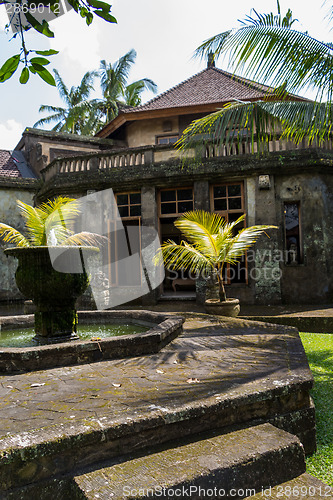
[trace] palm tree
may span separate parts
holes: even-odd
[[[87,232],[74,233],[73,228],[76,219],[80,213],[79,201],[68,197],[58,196],[58,197],[40,205],[39,207],[35,208],[17,199],[18,207],[25,221],[25,226],[27,235],[25,236],[20,232],[12,227],[0,222],[0,235],[4,242],[14,244],[19,247],[31,247],[53,245],[64,245],[68,246],[87,245],[93,245],[97,243],[101,240],[100,236],[96,234]]]
[[[108,63],[104,60],[101,61],[100,66],[101,90],[102,88],[103,98],[100,102],[98,108],[102,110],[105,116],[106,122],[110,121],[118,115],[119,109],[123,104],[133,106],[138,106],[141,102],[141,93],[146,89],[156,93],[157,89],[157,85],[152,80],[145,78],[127,85],[130,70],[135,61],[137,55],[135,50],[131,49],[128,53],[118,59],[114,64]]]
[[[73,86],[69,89],[65,84],[58,71],[54,70],[56,84],[60,95],[66,106],[67,107],[59,107],[47,105],[40,105],[39,112],[50,112],[52,114],[37,121],[33,127],[43,126],[52,122],[57,122],[52,130],[56,131],[80,134],[90,134],[86,124],[93,111],[93,105],[89,98],[90,94],[94,89],[93,84],[94,80],[97,75],[95,71],[86,72],[78,87]]]
[[[126,105],[134,107],[141,105],[142,101],[142,97],[141,96],[144,90],[148,90],[154,93],[158,92],[157,91],[157,86],[155,82],[148,78],[144,78],[144,79],[136,81],[130,84],[125,87],[124,97],[124,101]]]
[[[333,123],[332,107],[333,75],[333,49],[332,44],[318,41],[307,34],[294,29],[294,20],[290,8],[285,16],[281,15],[278,1],[278,14],[260,14],[255,11],[252,17],[247,16],[239,28],[221,33],[204,42],[196,51],[197,56],[207,56],[211,53],[214,59],[227,54],[232,71],[272,86],[274,90],[265,100],[254,102],[233,102],[226,105],[220,110],[192,123],[185,131],[178,144],[181,150],[186,150],[204,142],[207,138],[215,140],[218,144],[227,143],[237,138],[254,142],[255,136],[258,141],[268,141],[278,133],[282,133],[282,138],[299,142],[306,137],[311,141],[316,140],[320,142],[330,136]],[[316,96],[314,101],[297,99],[289,93],[298,93],[308,89],[312,90]]]
[[[240,216],[235,222],[228,223],[218,214],[198,210],[185,213],[173,223],[182,233],[185,239],[178,244],[171,240],[163,243],[160,250],[155,259],[157,263],[163,258],[166,266],[176,270],[185,268],[195,273],[217,276],[219,290],[219,297],[221,302],[226,301],[226,295],[223,282],[223,269],[225,264],[235,264],[256,241],[261,234],[267,229],[276,228],[276,226],[266,225],[260,225],[244,228],[234,235],[237,225],[244,220],[245,215]]]

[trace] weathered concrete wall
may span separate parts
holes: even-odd
[[[277,187],[276,210],[279,226],[283,229],[283,202],[298,202],[300,209],[301,243],[303,250],[303,259],[300,264],[292,265],[281,263],[282,276],[281,283],[282,300],[286,303],[310,303],[314,302],[328,303],[332,301],[333,297],[332,256],[333,240],[333,179],[330,175],[306,174],[298,174],[289,176],[277,177],[276,182]]]
[[[175,135],[179,133],[179,126],[178,117],[170,117],[166,118],[150,119],[144,120],[139,120],[128,125],[126,130],[128,147],[135,147],[147,145],[152,145],[156,143],[156,136],[165,135]],[[164,130],[164,123],[169,121],[170,125],[167,130]]]
[[[0,222],[7,224],[22,232],[24,229],[23,220],[16,203],[17,199],[29,204],[33,203],[34,190],[21,190],[18,188],[7,188],[0,185]],[[23,298],[22,296],[17,288],[15,281],[15,273],[17,266],[17,259],[10,257],[6,257],[3,251],[8,245],[8,244],[1,242],[0,247],[0,301],[5,301]]]

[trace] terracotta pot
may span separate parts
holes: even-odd
[[[4,250],[6,254],[17,258],[19,262],[15,276],[18,288],[25,297],[32,300],[36,307],[35,318],[35,329],[36,335],[49,341],[59,341],[77,338],[76,334],[77,326],[77,312],[74,304],[78,298],[87,288],[89,284],[89,279],[84,266],[84,259],[99,251],[94,247],[17,247]],[[52,265],[50,257],[50,250],[55,258]],[[69,272],[59,272],[54,268],[63,269]]]
[[[232,299],[225,299],[227,300],[222,302],[217,300],[209,299],[205,301],[204,305],[206,313],[214,315],[219,315],[233,317],[237,317],[240,311],[239,299]]]

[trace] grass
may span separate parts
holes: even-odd
[[[315,385],[312,394],[316,409],[317,439],[317,451],[312,456],[307,458],[307,471],[327,484],[333,487],[333,334],[301,333],[301,337],[315,381]]]

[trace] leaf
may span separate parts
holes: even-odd
[[[44,66],[50,64],[50,61],[48,59],[41,57],[34,57],[30,59],[30,62],[33,63],[39,64]]]
[[[99,0],[88,0],[88,4],[96,9],[101,10],[105,12],[109,12],[111,8],[111,5],[105,2],[103,2]]]
[[[108,22],[113,23],[117,23],[117,21],[115,17],[110,14],[103,11],[99,11],[95,10],[94,13],[95,14],[99,17],[107,21]]]
[[[35,30],[47,37],[52,38],[54,37],[54,33],[50,30],[48,23],[44,20],[40,23],[28,12],[24,14],[27,20]]]
[[[53,76],[47,69],[40,65],[35,63],[32,63],[32,65],[36,72],[40,77],[42,79],[48,84],[52,86],[56,86],[56,84]]]
[[[28,67],[28,68],[31,73],[36,74],[36,70],[31,66]]]
[[[25,66],[22,70],[21,75],[19,79],[20,83],[22,84],[26,84],[29,79],[29,69],[26,67]]]
[[[48,49],[50,50],[39,51],[35,51],[35,53],[40,55],[49,56],[54,55],[59,53],[59,51],[52,49]]]
[[[190,378],[185,382],[190,383],[200,383],[200,380],[196,378]]]
[[[3,65],[0,69],[0,76],[3,74],[10,72],[14,72],[17,68],[20,61],[20,53],[9,58]]]

